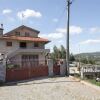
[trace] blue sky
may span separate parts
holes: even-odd
[[[66,4],[66,0],[8,0],[0,0],[0,23],[3,23],[4,25],[4,32],[10,31],[10,30],[23,24],[29,26],[38,30],[41,31],[40,36],[43,37],[47,38],[52,41],[48,45],[47,43],[46,48],[51,48],[51,52],[54,45],[58,46],[59,48],[61,44],[65,46],[66,48],[66,27],[67,17]],[[70,30],[70,51],[75,54],[77,53],[84,52],[93,52],[100,51],[100,20],[99,22],[100,16],[100,0],[72,0],[74,1],[72,5],[71,6],[71,11]],[[22,21],[22,13],[24,17]]]

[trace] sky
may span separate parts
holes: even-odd
[[[52,41],[46,45],[46,48],[51,50],[52,51],[53,50],[53,46],[55,45],[60,48],[60,45],[64,45],[66,48],[66,37],[67,17],[67,0],[8,0],[0,0],[0,23],[3,23],[4,27],[4,33],[5,33],[23,24],[25,25],[33,28],[40,31],[39,37],[43,37],[48,39]],[[71,6],[70,21],[70,52],[74,53],[73,54],[89,52],[95,52],[100,51],[100,20],[99,22],[100,16],[100,0],[73,0],[73,2]]]

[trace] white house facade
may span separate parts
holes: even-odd
[[[45,49],[45,44],[49,43],[50,41],[47,39],[42,38],[38,37],[39,31],[23,25],[11,31],[4,34],[3,33],[3,27],[1,24],[0,33],[0,53],[6,55],[7,58],[15,64],[16,64],[22,67],[27,66],[27,62],[30,62],[31,66],[32,66],[35,64],[33,63],[38,64],[44,64],[46,59],[46,54],[50,52],[50,50],[49,49]]]

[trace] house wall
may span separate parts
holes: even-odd
[[[39,55],[39,64],[43,64],[44,66],[45,62],[45,54],[41,53]]]
[[[36,49],[42,48],[40,49],[45,49],[45,45],[43,43],[39,43],[39,47],[34,47],[34,42],[27,42],[27,48],[31,49],[29,48],[33,49],[31,48]]]
[[[26,29],[24,28],[22,29],[18,29],[18,30],[11,33],[10,35],[16,36],[16,32],[20,32],[20,36],[25,36],[25,32],[29,33],[30,35],[30,37],[38,37],[38,35],[34,30],[34,32]]]
[[[20,49],[19,45],[20,41],[10,40],[0,40],[0,53],[10,54],[10,53],[14,52],[19,49]],[[41,49],[39,48],[44,49],[44,47],[45,49],[44,44],[41,43],[39,44],[40,46],[36,48],[34,46],[34,42],[27,42],[27,48],[25,49]],[[7,41],[12,42],[12,46],[10,47],[6,46],[6,43]],[[25,40],[25,42],[26,42],[26,41]]]
[[[8,47],[6,46],[6,42],[9,41],[10,43],[10,40],[0,40],[0,53],[8,54],[13,52],[17,50],[19,47],[19,43],[16,41],[11,41],[12,43],[12,47]]]

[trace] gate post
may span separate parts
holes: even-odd
[[[66,60],[64,59],[62,59],[62,63],[60,65],[60,74],[61,76],[65,76],[66,74]]]
[[[4,83],[6,80],[6,57],[4,57],[3,61],[4,73]]]
[[[48,73],[51,78],[53,75],[53,60],[52,59],[48,59],[47,61],[48,67]]]
[[[84,79],[84,70],[82,66],[81,69],[81,79]]]
[[[1,82],[5,82],[6,80],[6,59],[5,55],[2,55],[3,60],[0,62],[0,80]]]

